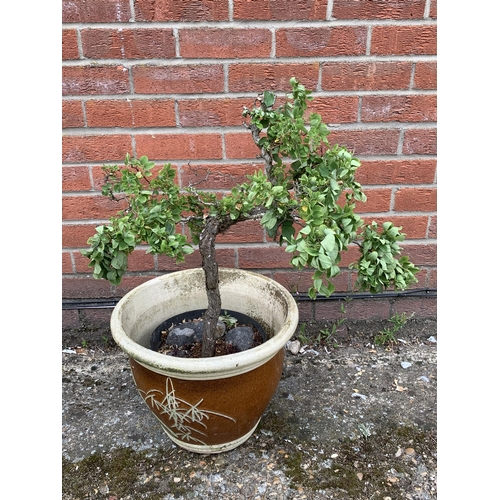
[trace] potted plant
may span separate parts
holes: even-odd
[[[171,273],[150,280],[125,295],[116,306],[110,319],[114,340],[129,356],[135,382],[140,393],[173,441],[189,450],[202,453],[214,453],[229,450],[244,442],[253,432],[278,385],[283,364],[284,346],[294,333],[298,322],[298,310],[292,295],[281,285],[262,275],[236,269],[218,268],[215,238],[234,225],[249,219],[258,219],[269,235],[291,255],[291,266],[297,269],[312,268],[314,272],[309,294],[313,299],[319,294],[328,296],[334,291],[333,278],[339,274],[341,253],[353,243],[359,247],[359,259],[351,265],[357,272],[356,288],[376,293],[390,287],[403,289],[416,280],[417,268],[404,256],[399,257],[404,236],[391,222],[366,224],[354,211],[356,203],[367,200],[361,186],[354,178],[360,163],[345,147],[328,145],[328,131],[319,114],[311,113],[306,124],[305,113],[313,94],[293,77],[290,81],[292,91],[279,106],[276,94],[266,91],[257,97],[251,110],[244,107],[245,123],[264,161],[263,167],[223,196],[191,186],[180,188],[176,182],[176,173],[169,163],[159,169],[145,156],[138,158],[125,157],[124,167],[103,166],[106,176],[102,194],[127,205],[108,224],[97,227],[83,254],[89,258],[94,277],[118,284],[126,271],[128,256],[138,244],[147,243],[149,252],[170,256],[180,263],[198,244],[202,262],[201,268]],[[163,355],[150,349],[150,335],[165,320],[199,308],[203,312],[202,356],[197,359]],[[252,349],[214,357],[220,315],[226,310],[237,311],[255,319],[267,333],[266,341]]]

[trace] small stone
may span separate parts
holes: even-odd
[[[186,327],[175,327],[169,334],[166,341],[169,345],[184,346],[194,342],[194,336],[195,332],[193,329]]]
[[[179,477],[174,477],[173,479],[174,483],[179,483],[181,480],[181,478]]]
[[[291,352],[291,353],[295,355],[298,354],[299,351],[301,346],[300,345],[300,341],[298,340],[294,340],[296,341],[288,341],[286,345],[287,350]]]
[[[356,398],[362,399],[365,400],[367,399],[367,396],[359,393],[357,393],[356,392],[352,394],[351,397]]]
[[[99,493],[103,494],[104,495],[108,493],[109,493],[109,488],[107,484],[102,484],[99,488]]]
[[[226,328],[225,324],[221,321],[218,321],[216,329],[215,338],[218,339],[222,338],[225,334],[226,332]]]
[[[226,341],[232,344],[236,347],[241,351],[247,350],[253,347],[253,337],[254,333],[252,328],[248,327],[236,327],[227,332],[226,337]]]
[[[408,448],[406,449],[405,450],[406,454],[411,455],[415,453],[415,450],[412,448]]]
[[[430,382],[429,378],[425,376],[422,376],[417,379],[427,383]]]
[[[408,362],[402,362],[401,365],[403,369],[406,369],[412,366],[412,363]]]
[[[433,343],[436,343],[437,341],[434,336],[432,336],[428,338],[428,342],[429,341]]]
[[[358,473],[356,474],[359,480],[362,480],[363,479],[363,475],[362,473]]]

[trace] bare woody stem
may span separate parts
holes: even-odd
[[[202,357],[210,357],[215,355],[215,343],[218,319],[221,311],[221,300],[219,284],[218,265],[216,259],[215,241],[218,234],[224,232],[233,225],[244,220],[256,219],[261,218],[265,210],[261,207],[255,207],[252,211],[233,220],[229,216],[220,218],[213,216],[207,217],[204,222],[204,227],[200,235],[199,248],[202,259],[202,268],[204,272],[208,303],[207,309],[203,315],[204,327],[202,345]]]
[[[263,147],[259,146],[259,142],[261,137],[260,135],[260,131],[256,125],[252,123],[248,124],[245,123],[245,127],[251,131],[252,138],[254,142],[260,150],[261,154],[260,156],[264,159],[265,165],[265,172],[269,180],[274,183],[275,178],[272,174],[273,161],[272,157],[268,150]]]
[[[199,249],[202,257],[202,267],[204,271],[208,303],[207,309],[204,315],[204,328],[202,344],[202,357],[210,357],[215,355],[215,344],[217,324],[221,308],[221,301],[218,274],[218,265],[215,256],[215,240],[217,235],[220,231],[220,223],[218,219],[214,217],[208,217],[204,228],[200,235]]]

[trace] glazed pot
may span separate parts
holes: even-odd
[[[129,357],[133,377],[139,393],[156,417],[171,440],[184,449],[203,454],[224,452],[235,448],[247,440],[255,430],[280,381],[284,357],[284,346],[294,333],[298,323],[298,308],[292,295],[280,284],[260,274],[235,269],[219,268],[219,275],[222,309],[237,311],[253,318],[264,328],[268,340],[255,348],[229,355],[196,359],[168,356],[149,349],[151,334],[159,324],[169,318],[197,309],[206,309],[207,302],[203,269],[194,269],[176,272],[152,279],[129,292],[119,302],[111,315],[111,329],[114,340]]]

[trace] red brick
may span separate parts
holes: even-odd
[[[313,112],[319,113],[325,123],[331,124],[350,123],[357,122],[359,97],[357,96],[345,96],[323,97],[317,96],[309,106],[305,116],[308,117]]]
[[[342,268],[347,268],[351,263],[356,262],[359,258],[360,254],[360,250],[358,246],[353,244],[349,246],[347,250],[342,252],[339,266],[342,270]]]
[[[289,79],[294,76],[304,85],[309,89],[315,89],[317,85],[319,72],[319,63],[297,64],[298,63],[282,64],[232,64],[229,68],[229,90],[232,92],[261,92],[264,90],[275,90],[289,92],[290,88]]]
[[[85,103],[87,120],[87,127],[122,127],[126,128],[147,127],[171,127],[176,126],[174,100],[153,99],[149,100],[137,99],[128,99],[126,100],[90,100]]]
[[[104,183],[105,181],[105,174],[102,169],[102,165],[98,166],[96,166],[92,167],[91,172],[94,187],[96,191],[101,191]],[[120,159],[123,161],[124,158]],[[119,165],[122,166],[124,165]]]
[[[201,267],[201,256],[198,250],[196,249],[193,253],[185,257],[185,262],[176,264],[174,259],[163,255],[158,255],[158,271],[175,271],[194,268]],[[216,248],[216,258],[220,267],[229,267],[233,268],[236,267],[235,248]]]
[[[176,263],[174,259],[170,257],[163,255],[158,255],[158,270],[164,272],[171,272],[188,269],[201,267],[201,256],[198,250],[195,250],[195,252],[185,257],[185,261],[181,263]],[[233,256],[233,263],[234,261],[234,251],[235,250],[231,249]],[[216,249],[217,255],[221,249]]]
[[[137,28],[133,29],[85,29],[81,31],[81,37],[84,56],[91,59],[126,59],[171,58],[175,57],[175,41],[172,29],[158,29]]]
[[[62,255],[62,273],[65,274],[69,274],[73,273],[73,266],[70,252],[63,252]]]
[[[122,66],[75,66],[71,67],[62,67],[62,94],[67,96],[72,95],[120,94],[125,94],[129,92],[129,80],[128,71]]]
[[[181,126],[186,127],[213,126],[234,126],[242,125],[244,121],[242,114],[244,105],[249,108],[253,105],[253,99],[243,98],[234,99],[227,98],[223,99],[199,99],[179,100],[178,105],[179,121]]]
[[[401,255],[407,255],[412,263],[418,266],[436,266],[437,262],[437,246],[435,243],[423,244],[418,244],[416,243],[412,244],[409,242],[404,242],[401,246],[403,250]]]
[[[346,309],[350,305],[344,300],[340,300],[333,297],[329,300],[317,300],[313,302],[315,311],[314,314],[315,321],[330,321],[339,320],[346,317]],[[345,325],[337,328],[337,335],[347,335],[347,326]],[[347,292],[348,289],[338,287],[334,288],[336,292]],[[337,336],[335,340],[339,340]]]
[[[436,54],[437,48],[437,29],[435,25],[413,25],[409,26],[374,26],[372,32],[370,54],[375,55],[432,55]]]
[[[62,29],[62,60],[70,60],[79,59],[79,53],[77,35],[77,31],[73,29]]]
[[[397,148],[399,140],[399,130],[395,129],[371,129],[366,130],[335,130],[331,132],[328,138],[330,144],[338,144],[346,147],[357,155],[392,155],[397,153]]]
[[[431,0],[430,7],[429,17],[433,19],[437,19],[437,0]]]
[[[397,313],[400,314],[405,313],[409,316],[413,315],[414,318],[436,318],[437,314],[437,299],[434,297],[427,297],[401,297],[394,299],[391,311],[391,316]]]
[[[403,90],[409,88],[412,64],[409,62],[332,62],[324,63],[321,86],[323,90]]]
[[[372,95],[372,96],[362,96],[362,102],[361,121],[366,122],[389,122],[393,121],[402,122],[423,122],[430,121],[432,122],[437,120],[437,99],[436,95],[385,96]]]
[[[370,217],[365,220],[366,223],[371,223],[371,221],[375,221],[380,226],[387,221],[393,222],[396,227],[402,227],[401,233],[406,234],[406,239],[426,239],[428,222],[428,216],[424,215],[420,216],[398,216],[391,214],[379,217]]]
[[[390,300],[387,298],[368,298],[364,299],[354,299],[345,306],[345,318],[351,320],[361,320],[388,319],[390,316]],[[333,319],[332,312],[332,303],[328,301],[317,301],[315,304],[315,319],[318,320]],[[339,303],[337,307],[341,307]]]
[[[300,292],[307,292],[312,285],[313,270],[305,269],[301,271],[292,270],[288,271],[277,271],[273,273],[273,278],[293,294]],[[348,291],[348,273],[343,272],[334,278],[334,286],[337,291]]]
[[[292,257],[291,254],[285,252],[284,248],[277,246],[255,246],[242,247],[238,248],[238,258],[239,268],[244,269],[262,269],[285,268],[291,268],[290,261]]]
[[[235,224],[227,231],[217,237],[217,243],[235,243],[233,244],[241,243],[264,243],[265,239],[264,230],[259,221],[250,220]]]
[[[125,201],[114,201],[106,197],[99,195],[94,196],[63,196],[62,203],[62,220],[68,220],[79,221],[95,219],[100,220],[106,219],[117,214],[119,210],[126,208],[127,205]]]
[[[62,280],[62,299],[85,299],[108,298],[114,298],[115,296],[110,283],[106,280],[97,280],[91,277],[91,272],[89,269],[88,277],[64,277]]]
[[[389,188],[369,188],[363,190],[367,198],[367,201],[363,203],[357,203],[356,207],[359,214],[366,213],[386,212],[389,211],[392,193],[392,190]]]
[[[253,141],[251,134],[247,132],[243,132],[241,133],[226,133],[224,137],[225,139],[225,147],[226,157],[229,159],[255,159],[260,154],[260,150]]]
[[[434,182],[436,167],[436,160],[406,160],[379,160],[373,161],[365,160],[356,172],[356,179],[363,185],[378,184],[382,185],[393,184],[429,184]]]
[[[251,175],[257,170],[261,170],[261,165],[253,163],[246,163],[242,164],[222,164],[184,165],[181,169],[182,186],[186,187],[190,185],[194,185],[199,189],[205,189],[230,190],[234,185],[243,183],[248,181],[247,175]]]
[[[101,135],[99,136],[63,136],[62,143],[63,163],[79,163],[100,161],[105,162],[123,159],[127,153],[131,153],[132,149],[131,138],[129,135]]]
[[[222,159],[222,140],[220,134],[148,134],[148,135],[136,135],[136,149],[138,157],[145,155],[152,160],[167,160],[165,161],[180,159],[193,160],[200,159],[204,160],[211,159]]]
[[[144,250],[140,249],[136,249],[129,255],[128,262],[128,270],[132,272],[147,271],[154,270],[154,257],[152,253],[148,253]]]
[[[414,89],[431,90],[435,90],[437,87],[437,62],[417,62],[415,66],[415,71],[413,87]]]
[[[400,212],[403,211],[432,212],[437,211],[437,193],[435,188],[402,188],[397,190],[395,198],[395,210]]]
[[[202,29],[180,29],[180,56],[186,58],[214,58],[218,59],[233,58],[270,57],[272,46],[272,39],[270,30],[257,28],[247,29],[227,29],[206,28]]]
[[[123,22],[127,22],[131,19],[130,4],[129,0],[62,0],[62,19],[63,23],[86,23]]]
[[[62,128],[75,128],[84,126],[84,118],[82,105],[82,101],[62,101]]]
[[[297,21],[304,20],[326,20],[326,12],[327,0],[299,0],[292,2],[285,0],[234,0],[233,15],[234,20],[280,20],[278,21],[291,20]]]
[[[431,216],[430,218],[429,216],[429,221],[428,238],[435,239],[437,238],[437,216]]]
[[[211,21],[221,21],[229,19],[228,2],[212,0],[199,0],[194,2],[191,0],[136,0],[134,3],[136,21],[181,21],[188,22]]]
[[[407,290],[412,290],[425,288],[429,288],[429,281],[428,277],[429,273],[429,269],[427,265],[426,267],[420,267],[415,276],[417,281],[411,284],[407,288]],[[422,300],[426,299],[429,300],[431,299],[428,297],[423,297]]]
[[[115,297],[123,297],[127,293],[146,282],[158,276],[158,273],[152,272],[147,274],[141,273],[141,275],[134,275],[126,274],[123,278],[120,284],[113,288],[113,292]]]
[[[139,94],[179,93],[183,94],[190,93],[199,93],[224,92],[224,73],[221,65],[187,65],[179,66],[175,65],[165,66],[157,66],[145,65],[132,68],[135,92]]]
[[[65,223],[62,227],[62,248],[83,248],[87,247],[87,241],[95,232],[95,227],[99,224],[79,224],[81,223],[71,224]]]
[[[330,27],[284,28],[276,30],[276,57],[309,56],[329,56],[352,55],[363,55],[366,53],[367,27],[339,26],[341,27]]]
[[[73,256],[75,263],[75,269],[76,273],[81,274],[91,274],[93,271],[92,267],[89,267],[90,260],[86,257],[81,254],[80,251],[74,251]],[[86,248],[89,246],[85,243],[79,246],[82,248]],[[91,237],[94,233],[90,234]]]
[[[337,19],[389,19],[393,20],[406,19],[418,19],[423,18],[426,0],[385,0],[381,1],[363,0],[335,0],[333,3],[333,17]]]
[[[90,177],[89,172],[89,168],[85,166],[67,166],[62,168],[62,192],[77,191],[89,191],[91,188]]]
[[[405,131],[403,146],[403,154],[429,154],[433,155],[437,154],[437,129],[410,129]]]
[[[427,286],[430,288],[437,288],[437,269],[430,269],[428,275],[428,279]]]

